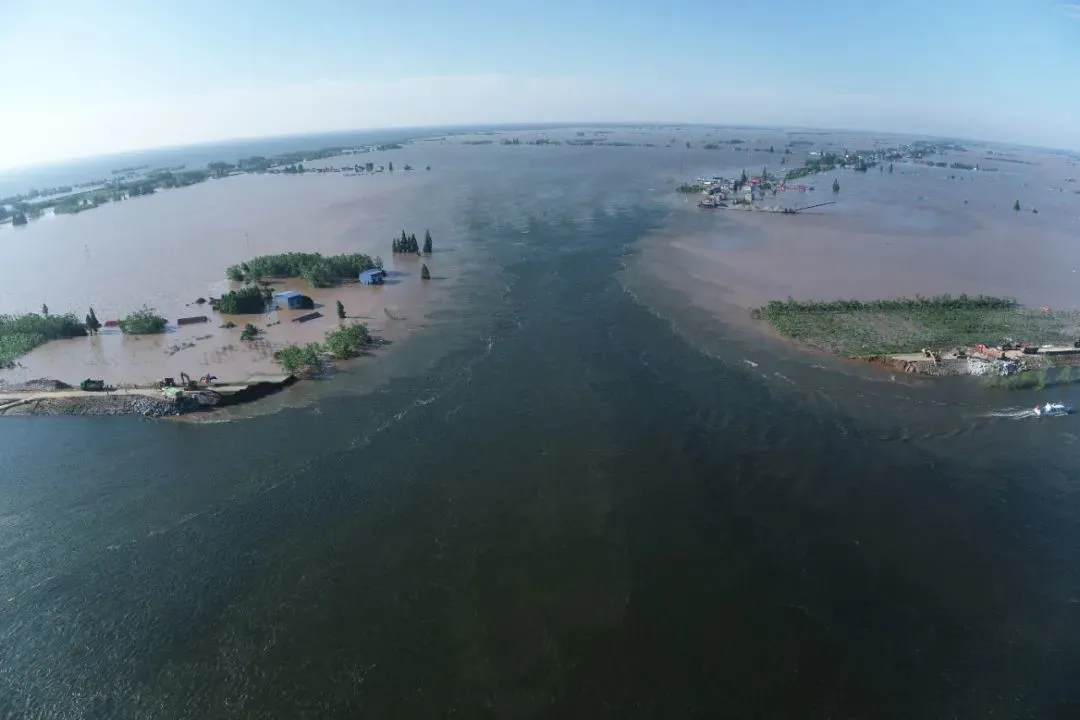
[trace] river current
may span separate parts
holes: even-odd
[[[0,716],[21,718],[630,717],[830,718],[1075,717],[1080,709],[1080,523],[1074,417],[1032,422],[986,417],[1000,407],[1034,405],[1036,394],[993,394],[970,383],[915,383],[808,355],[746,327],[745,319],[699,309],[648,248],[704,221],[671,203],[672,186],[716,157],[668,148],[506,147],[435,147],[431,162],[446,180],[425,185],[470,261],[426,327],[367,364],[293,390],[309,399],[251,419],[204,425],[121,418],[27,418],[0,422]]]

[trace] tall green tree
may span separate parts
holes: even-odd
[[[745,170],[743,170],[741,174],[740,180],[740,184],[744,184],[748,181],[748,177]]]
[[[86,329],[92,334],[96,334],[101,328],[101,324],[98,319],[93,308],[91,306],[85,320]]]
[[[49,309],[47,305],[48,304],[43,303],[41,307],[41,311],[43,316],[49,316]]]
[[[433,252],[432,245],[432,238],[429,230],[425,229],[425,236],[423,248],[423,254],[430,254]]]

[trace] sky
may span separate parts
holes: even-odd
[[[122,151],[241,138],[374,128],[546,122],[667,122],[820,127],[906,132],[1080,149],[1080,4],[1035,0],[757,0],[737,2],[718,0],[412,0],[408,2],[324,0],[0,0],[0,170]]]

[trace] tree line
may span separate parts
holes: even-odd
[[[425,235],[422,250],[415,234],[408,235],[403,229],[400,237],[392,239],[392,252],[395,254],[431,254],[433,251],[433,244],[432,237],[429,230],[425,230]]]
[[[311,285],[320,288],[331,287],[344,279],[357,279],[361,272],[381,266],[381,260],[359,253],[324,256],[318,253],[290,252],[259,256],[240,264],[231,266],[226,271],[227,278],[236,282],[257,283],[266,278],[301,277]]]
[[[887,299],[868,301],[860,301],[855,299],[827,301],[805,300],[799,301],[789,297],[786,301],[771,301],[759,310],[766,314],[817,312],[904,311],[929,309],[954,310],[1006,310],[1018,307],[1018,302],[1012,298],[981,295],[976,296],[944,294],[927,298],[917,294],[914,298]]]

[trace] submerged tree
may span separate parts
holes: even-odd
[[[243,341],[251,341],[256,339],[259,333],[258,329],[252,323],[246,323],[243,329],[240,338]]]
[[[1021,210],[1021,206],[1019,202],[1019,200],[1016,200],[1013,207],[1014,211],[1019,211]]]
[[[392,161],[388,163],[388,170],[389,172],[393,172],[394,170],[393,162]]]
[[[833,182],[832,189],[833,193],[838,193],[840,189],[840,186],[838,182],[838,179],[834,179],[834,184]]]
[[[430,272],[426,264],[423,264],[421,271],[421,280],[427,280],[431,279]]]
[[[87,331],[91,334],[96,334],[101,327],[101,324],[96,316],[94,309],[91,306],[85,320],[85,324]]]
[[[432,238],[429,230],[426,229],[423,247],[423,254],[430,254],[433,252],[432,247]]]
[[[336,309],[339,320],[344,320],[346,317],[346,311],[343,304],[340,300],[336,300]]]
[[[894,168],[892,163],[890,163],[888,167],[888,171],[890,174],[894,172]]]

